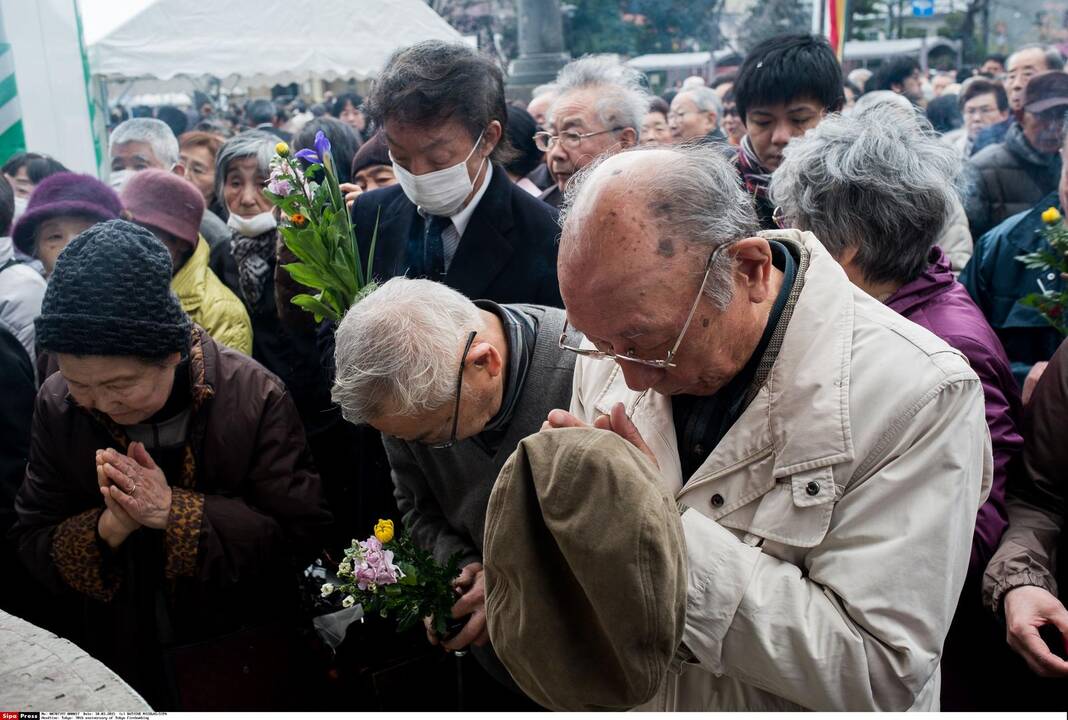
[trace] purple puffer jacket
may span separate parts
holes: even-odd
[[[1006,527],[1005,488],[1010,467],[1022,449],[1023,441],[1018,429],[1021,409],[1019,390],[1011,371],[1010,363],[998,338],[964,287],[955,278],[941,249],[936,246],[931,249],[928,269],[915,280],[903,286],[886,301],[887,306],[930,331],[964,354],[981,381],[985,393],[986,415],[992,442],[994,467],[993,482],[989,497],[979,510],[969,566],[969,577],[979,579],[993,554]]]

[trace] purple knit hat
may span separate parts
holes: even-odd
[[[44,221],[59,216],[83,216],[102,221],[121,218],[123,214],[123,207],[117,194],[105,184],[90,175],[85,175],[66,172],[49,176],[38,185],[31,196],[26,210],[15,225],[12,234],[13,244],[25,254],[32,254],[37,227]]]

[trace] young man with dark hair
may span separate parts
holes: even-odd
[[[843,76],[834,52],[824,38],[806,34],[792,34],[773,37],[759,44],[747,56],[739,71],[733,88],[738,114],[747,131],[738,148],[736,163],[746,189],[753,197],[762,227],[774,230],[773,208],[766,192],[771,174],[779,166],[786,143],[816,126],[828,113],[840,111],[845,101]]]
[[[891,91],[904,96],[914,104],[919,103],[923,98],[921,70],[919,64],[914,58],[902,56],[890,60],[879,67],[871,79],[866,85],[867,91],[882,90]]]

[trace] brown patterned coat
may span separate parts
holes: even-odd
[[[54,592],[68,596],[82,619],[78,640],[139,688],[155,696],[161,650],[272,622],[291,620],[297,565],[313,558],[330,523],[296,409],[281,381],[250,358],[220,345],[196,327],[190,353],[190,386],[194,412],[183,461],[167,471],[173,494],[171,519],[166,530],[139,529],[113,553],[99,537],[95,526],[103,508],[95,473],[95,451],[110,446],[124,451],[128,442],[122,429],[105,416],[82,409],[70,398],[65,380],[57,373],[45,382],[37,398],[27,476],[15,502],[18,520],[13,532],[23,562]]]

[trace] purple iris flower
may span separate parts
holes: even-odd
[[[309,148],[301,150],[296,153],[296,157],[307,163],[314,164],[323,164],[327,155],[331,153],[331,146],[329,140],[322,131],[318,131],[315,137],[314,144],[315,150]]]

